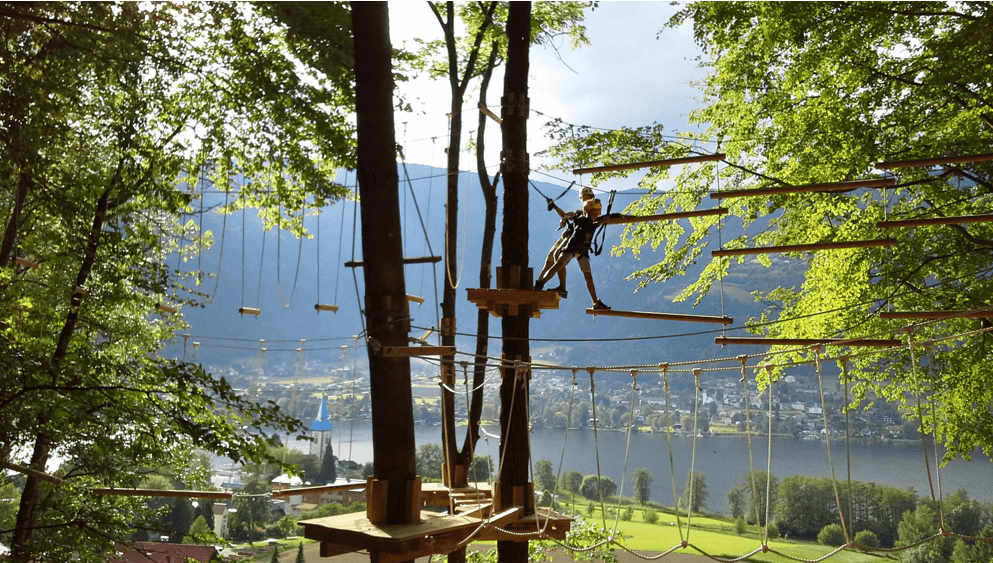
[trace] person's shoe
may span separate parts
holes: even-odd
[[[592,309],[597,310],[610,310],[610,307],[605,304],[600,300],[599,299],[594,302]]]
[[[558,287],[550,289],[549,291],[553,291],[558,293],[561,299],[562,298],[567,298],[568,293],[566,289],[562,286],[558,286]]]
[[[539,291],[541,291],[544,287],[545,281],[544,281],[539,280],[534,283],[534,290]]]

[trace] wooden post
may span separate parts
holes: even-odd
[[[404,275],[400,216],[393,116],[393,82],[388,10],[386,2],[353,2],[351,6],[355,59],[357,135],[357,176],[360,189],[363,256],[369,259],[363,270],[366,292],[365,304],[369,339],[384,347],[407,346],[409,325]],[[375,479],[382,486],[370,494],[369,513],[389,524],[413,524],[413,506],[419,504],[411,496],[416,488],[415,450],[409,356],[389,357],[374,353],[374,346],[369,346],[369,360]],[[373,508],[377,498],[382,504]]]
[[[528,249],[529,232],[528,228],[529,162],[527,150],[527,120],[529,113],[528,85],[531,2],[511,2],[507,21],[508,51],[502,105],[502,167],[505,191],[502,236],[502,271],[507,274],[507,283],[513,283],[513,272],[517,273],[517,288],[522,287],[521,272],[526,271],[529,262]],[[503,341],[503,377],[500,389],[501,407],[500,411],[502,464],[499,475],[500,499],[494,498],[494,503],[505,507],[514,504],[513,491],[528,487],[529,442],[527,410],[529,378],[517,368],[516,361],[529,361],[529,328],[530,316],[526,308],[519,308],[516,315],[507,314],[501,318]],[[526,563],[528,559],[528,542],[504,541],[497,542],[499,562],[504,563]]]

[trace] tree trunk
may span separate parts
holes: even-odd
[[[528,269],[528,209],[527,106],[531,2],[511,2],[507,23],[508,53],[502,104],[503,160],[502,166],[505,191],[501,265],[506,275],[513,267],[520,268],[520,288],[530,285]],[[514,362],[529,362],[529,313],[526,308],[521,308],[518,315],[503,315],[502,320],[503,348],[503,378],[501,384],[501,450],[503,457],[499,480],[499,507],[513,506],[514,487],[524,487],[525,504],[533,509],[533,497],[528,499],[528,459],[530,450],[527,420],[529,372],[515,369]],[[526,563],[529,542],[498,541],[498,556],[501,563]]]
[[[375,480],[386,481],[386,524],[409,524],[411,504],[420,500],[409,498],[408,486],[416,477],[410,366],[408,357],[384,357],[379,348],[406,346],[408,341],[409,317],[404,276],[393,114],[393,84],[388,9],[386,2],[353,2],[352,9],[355,56],[357,134],[357,176],[360,188],[366,313],[370,375]]]

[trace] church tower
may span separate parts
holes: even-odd
[[[320,407],[316,419],[309,428],[311,435],[315,441],[311,443],[309,453],[321,457],[323,456],[333,427],[328,415],[326,396],[322,396]]]

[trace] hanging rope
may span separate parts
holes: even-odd
[[[772,474],[771,470],[772,454],[772,421],[772,406],[773,402],[772,387],[773,380],[772,375],[773,366],[767,364],[768,386],[769,395],[768,398],[768,411],[767,418],[768,434],[767,457],[767,466],[766,473],[767,481],[766,485],[765,520],[764,524],[765,530],[762,542],[763,547],[766,548],[768,544],[768,534],[769,518],[771,495],[771,484]]]
[[[845,512],[843,509],[838,489],[832,456],[831,443],[831,431],[828,422],[826,401],[825,398],[822,369],[823,363],[820,353],[821,349],[819,345],[811,348],[815,357],[817,374],[818,378],[822,412],[828,460],[831,473],[832,483],[842,528],[847,544],[852,542],[848,526],[845,520]],[[852,492],[849,486],[849,495]]]
[[[759,510],[760,506],[755,475],[753,452],[752,435],[750,420],[750,401],[748,391],[746,364],[748,357],[742,354],[739,358],[741,365],[741,369],[742,377],[740,381],[744,387],[744,396],[746,419],[746,434],[748,446],[749,460],[749,472],[752,488],[752,503],[755,507],[756,525],[761,525],[761,520]]]
[[[621,501],[623,495],[626,472],[629,455],[632,431],[634,425],[635,409],[637,402],[637,378],[638,370],[632,368],[631,372],[632,380],[632,393],[630,413],[627,424],[627,435],[624,460],[621,477],[620,487],[618,493],[617,505],[613,532],[616,533],[619,524]]]
[[[686,500],[687,516],[686,541],[689,541],[691,525],[693,502],[695,490],[695,465],[699,415],[699,394],[702,389],[700,385],[700,378],[701,370],[697,369],[694,372],[695,385],[694,406],[693,436],[692,440],[691,459],[688,488],[688,497]]]
[[[671,439],[674,420],[666,420],[666,431],[668,446],[673,496],[673,505],[678,506],[678,495],[676,485],[676,478],[674,466],[674,459]],[[659,368],[662,374],[665,394],[665,412],[667,419],[671,414],[669,401],[670,397],[670,390],[667,377],[668,364],[660,363]],[[675,510],[676,522],[681,544],[685,545],[686,541],[684,537],[678,509]]]
[[[602,523],[604,528],[607,529],[606,518],[606,513],[603,495],[603,491],[602,474],[600,462],[598,439],[598,417],[596,407],[595,382],[594,378],[595,368],[590,367],[586,369],[590,375],[591,398],[594,426],[593,426],[595,442],[595,453],[597,472],[597,488],[599,496]]]

